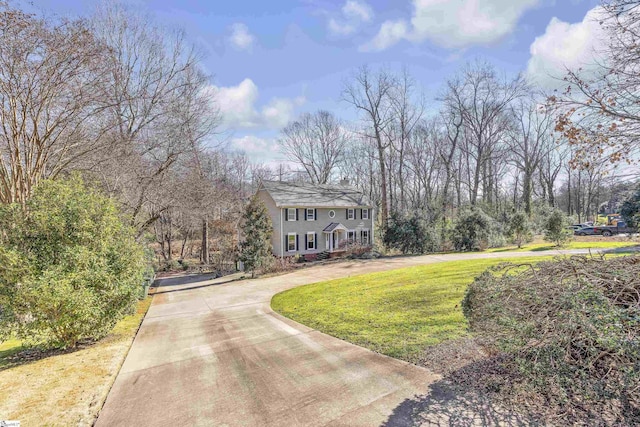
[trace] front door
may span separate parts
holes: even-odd
[[[330,247],[331,240],[330,238],[331,234],[326,233],[325,236],[325,248],[327,251],[331,251],[331,245]]]

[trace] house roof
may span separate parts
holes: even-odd
[[[330,223],[328,226],[323,229],[323,232],[329,233],[335,231],[336,229],[346,231],[348,230],[345,226],[340,223]]]
[[[268,181],[264,180],[261,187],[265,189],[273,199],[277,207],[346,207],[372,207],[371,201],[366,196],[356,189],[350,186],[300,183],[293,183],[277,181]]]

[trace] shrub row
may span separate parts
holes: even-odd
[[[463,310],[472,330],[486,347],[509,356],[504,363],[525,380],[524,394],[533,393],[554,405],[556,414],[575,417],[574,421],[593,418],[594,424],[637,425],[640,421],[640,311],[640,256],[613,259],[574,257],[518,267],[513,265],[500,267],[500,271],[488,271],[478,277],[468,289],[462,304]],[[530,401],[526,395],[521,397],[520,402]],[[570,425],[573,421],[565,419]]]

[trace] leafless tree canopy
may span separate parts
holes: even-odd
[[[346,147],[349,142],[349,133],[342,122],[329,112],[321,110],[313,114],[308,113],[303,115],[298,119],[289,124],[282,130],[279,142],[285,155],[288,159],[301,165],[307,174],[310,182],[320,184],[327,184],[332,177],[338,164],[343,158]]]
[[[88,28],[84,21],[47,22],[0,3],[0,139],[0,202],[5,203],[17,202],[24,203],[40,180],[47,178],[54,178],[76,160],[94,151],[101,151],[100,132],[96,130],[102,124],[104,107],[100,98],[100,89],[107,79],[105,63],[107,49]]]

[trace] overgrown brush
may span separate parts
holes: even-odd
[[[522,387],[509,390],[519,390],[521,403],[529,400],[544,401],[548,403],[546,410],[562,416],[563,422],[579,423],[590,418],[592,424],[629,424],[640,423],[640,256],[609,259],[589,257],[562,258],[533,265],[503,265],[484,273],[468,288],[462,306],[471,327],[483,344],[502,355],[499,363],[508,365],[510,370],[523,380]]]

